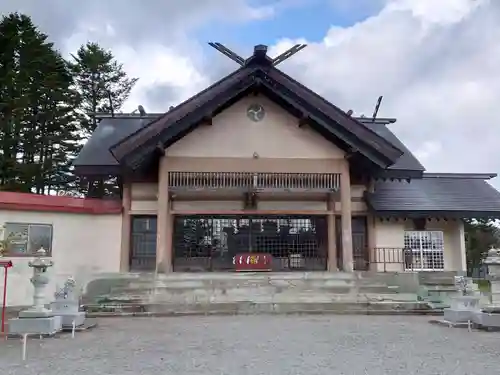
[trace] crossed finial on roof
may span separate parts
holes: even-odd
[[[292,56],[303,49],[308,45],[304,44],[297,44],[290,48],[286,51],[274,58],[267,57],[267,51],[268,47],[265,45],[257,45],[254,47],[254,51],[253,55],[246,59],[242,57],[226,47],[222,44],[217,42],[209,42],[208,44],[219,52],[237,63],[242,66],[247,64],[255,59],[267,60],[272,66],[276,66]]]

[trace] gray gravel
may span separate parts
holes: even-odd
[[[232,375],[253,374],[347,375],[368,374],[373,375],[410,374],[435,375],[440,374],[453,375],[466,374],[491,375],[500,373],[500,333],[472,332],[431,325],[426,317],[319,316],[233,316],[229,317],[189,317],[167,318],[103,319],[93,331],[78,333],[75,339],[65,335],[56,339],[29,340],[27,362],[21,362],[21,345],[19,340],[0,341],[0,368],[2,374],[36,374],[59,375],[92,374],[120,375],[133,374],[149,375],[156,374],[228,374]]]

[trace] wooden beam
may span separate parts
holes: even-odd
[[[257,96],[261,93],[262,87],[261,81],[260,80],[256,80],[253,85],[251,89],[251,95],[256,96]]]
[[[299,118],[298,123],[299,128],[300,128],[308,124],[308,116],[307,116],[304,115]]]
[[[333,213],[333,211],[325,210],[260,210],[256,209],[254,210],[174,210],[170,212],[174,215],[217,215],[284,215],[282,216],[320,215],[324,216]]]
[[[344,157],[344,159],[348,160],[352,158],[357,152],[355,149],[351,148],[346,152],[346,153]]]
[[[208,116],[204,116],[202,120],[202,124],[210,126],[213,125],[213,119],[212,115],[206,115]]]
[[[156,148],[155,151],[158,155],[163,156],[165,155],[165,150],[162,143],[161,142],[158,142],[157,146],[156,144]]]

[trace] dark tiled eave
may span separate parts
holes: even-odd
[[[500,211],[491,212],[479,211],[457,211],[435,210],[428,210],[424,211],[414,210],[410,211],[400,210],[398,211],[374,211],[375,216],[382,218],[396,218],[400,219],[404,218],[411,219],[420,219],[424,218],[429,219],[434,218],[441,219],[500,219]]]

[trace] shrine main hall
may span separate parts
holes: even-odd
[[[396,271],[414,270],[439,271],[466,271],[464,219],[500,217],[500,194],[488,182],[496,174],[472,173],[426,173],[424,167],[390,129],[396,120],[391,118],[357,117],[347,108],[342,110],[275,67],[287,56],[269,57],[265,46],[259,45],[248,59],[232,55],[239,68],[204,90],[164,113],[147,114],[141,106],[139,113],[102,116],[99,125],[74,162],[75,173],[96,183],[116,176],[120,184],[121,214],[116,215],[116,241],[96,242],[102,257],[119,254],[112,262],[121,271],[192,272],[235,271],[238,254],[265,255],[272,271],[308,270],[349,272],[355,270]],[[98,188],[92,194],[100,198]]]

